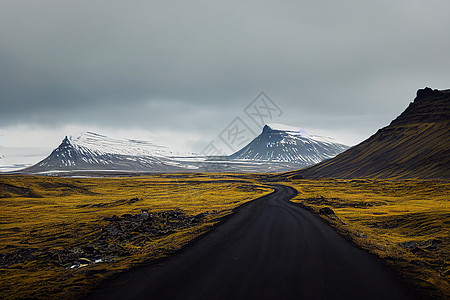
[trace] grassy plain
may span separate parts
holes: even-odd
[[[438,298],[450,297],[450,182],[446,181],[418,180],[373,180],[369,179],[351,180],[325,180],[294,180],[282,184],[290,185],[297,189],[300,193],[291,201],[300,203],[309,209],[317,213],[342,235],[364,249],[382,258],[384,262],[398,270],[407,279],[414,283],[422,294]]]
[[[264,183],[265,176],[245,176],[210,174],[180,175],[138,177],[100,178],[75,178],[16,176],[0,176],[0,264],[0,299],[32,298],[77,298],[107,277],[140,264],[150,262],[174,252],[208,230],[236,207],[272,191]],[[450,294],[450,264],[450,182],[433,180],[377,180],[373,179],[343,180],[325,179],[321,180],[289,179],[281,183],[296,188],[300,193],[293,200],[318,214],[342,235],[364,249],[380,257],[418,287],[423,294],[443,299]],[[115,226],[129,226],[144,211],[151,213],[150,231],[141,231],[141,227],[117,233]],[[103,261],[95,264],[89,254],[101,253]],[[82,263],[73,268],[76,258]]]
[[[23,176],[0,176],[0,268],[0,299],[34,298],[75,298],[81,296],[106,277],[139,264],[160,258],[179,249],[190,241],[207,231],[223,217],[231,213],[235,207],[268,193],[272,190],[250,180],[243,182],[223,175],[175,175],[121,178],[70,178]],[[125,215],[131,221],[136,216],[142,217],[138,221],[151,227],[149,231],[139,231],[136,226],[124,234],[111,227],[112,220],[117,220],[117,226],[129,226],[130,222],[120,218]],[[89,253],[107,255],[98,263],[94,263],[93,258],[86,257]],[[153,214],[142,222],[143,211]],[[80,262],[75,266],[71,258]],[[128,238],[120,238],[126,233]],[[149,219],[153,223],[144,223]]]

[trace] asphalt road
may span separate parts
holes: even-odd
[[[100,289],[90,295],[89,299],[284,299],[413,299],[408,291],[391,272],[387,271],[378,259],[357,248],[340,236],[321,220],[299,206],[288,201],[298,193],[294,189],[284,186],[276,186],[275,192],[252,202],[242,207],[222,225],[174,256],[157,264],[131,271],[105,283]]]

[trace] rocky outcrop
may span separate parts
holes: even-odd
[[[428,88],[418,90],[416,98],[414,100],[402,114],[393,121],[389,126],[397,126],[419,124],[441,122],[445,122],[450,120],[450,90],[439,91],[439,90]]]

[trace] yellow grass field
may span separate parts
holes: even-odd
[[[271,189],[251,181],[243,182],[229,177],[217,175],[176,175],[121,178],[73,178],[18,176],[0,176],[0,257],[6,265],[0,266],[0,299],[35,298],[73,298],[81,296],[106,277],[139,264],[160,258],[179,249],[187,243],[205,232],[236,207],[248,201],[269,193]],[[124,233],[115,233],[116,227],[109,225],[115,220],[118,227],[131,224],[128,220],[145,215],[153,227],[148,231],[139,231],[135,228]],[[96,264],[93,258],[85,257],[89,252],[98,255],[104,251],[114,253]],[[124,234],[128,235],[125,239],[120,237]],[[120,217],[128,214],[128,219]],[[79,262],[75,265],[71,258]]]
[[[32,298],[45,299],[80,297],[106,278],[140,264],[150,262],[174,252],[210,229],[237,206],[273,191],[265,182],[266,176],[211,174],[176,174],[139,177],[95,178],[73,178],[22,176],[0,176],[0,299]],[[415,284],[423,294],[439,298],[450,295],[450,265],[450,185],[449,181],[417,180],[376,180],[372,179],[342,180],[325,179],[321,180],[288,179],[279,183],[295,187],[300,192],[293,201],[316,213],[345,237],[360,247],[380,257],[408,280]]]
[[[398,181],[361,179],[359,180],[296,180],[282,183],[294,187],[299,191],[299,195],[291,201],[300,203],[317,213],[342,235],[364,249],[382,258],[384,262],[398,270],[401,274],[418,286],[423,294],[439,298],[444,297],[450,297],[450,183],[446,181],[416,180],[406,180]]]

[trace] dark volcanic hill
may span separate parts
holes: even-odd
[[[426,88],[418,90],[417,96],[404,112],[387,126],[381,129],[370,138],[329,160],[301,170],[285,173],[289,177],[322,178],[326,177],[335,178],[361,178],[365,177],[374,178],[450,178],[450,90],[439,91]]]

